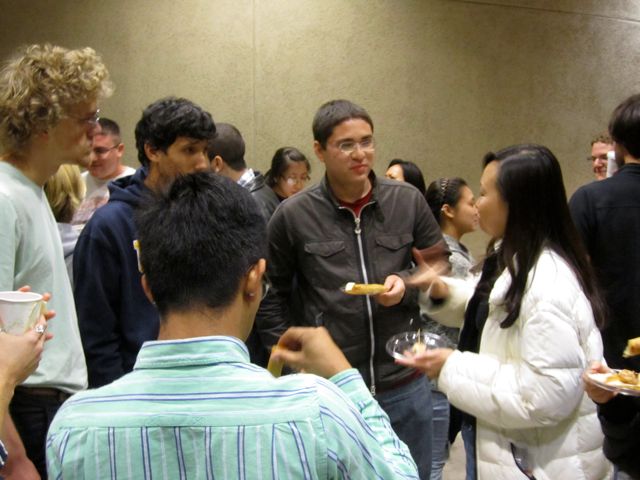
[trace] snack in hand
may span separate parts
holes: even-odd
[[[351,295],[376,295],[387,292],[388,288],[381,284],[360,284],[352,282],[348,282],[344,288],[344,292]]]
[[[423,352],[427,350],[427,345],[423,342],[419,340],[418,341],[414,343],[411,349],[411,351],[414,355]]]
[[[275,345],[271,348],[271,354],[268,362],[267,369],[275,378],[281,377],[283,366],[283,362],[279,361],[273,359],[273,353],[282,347]]]
[[[640,355],[640,337],[636,337],[628,340],[627,345],[623,353],[623,357],[627,358],[630,357]]]
[[[640,385],[638,375],[639,374],[631,370],[621,370],[605,378],[607,383],[621,382],[627,388],[640,389]]]

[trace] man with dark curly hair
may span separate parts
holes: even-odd
[[[74,278],[74,291],[79,323],[88,371],[89,386],[93,388],[108,384],[132,370],[138,352],[144,341],[157,339],[159,318],[156,308],[149,301],[142,290],[136,252],[133,245],[137,235],[133,220],[133,212],[147,191],[160,191],[179,175],[210,169],[210,163],[207,154],[207,144],[217,130],[210,114],[189,100],[171,97],[156,101],[145,109],[135,131],[138,158],[142,166],[132,176],[121,178],[109,185],[110,194],[108,203],[96,211],[84,228],[76,245],[73,262]]]
[[[50,45],[33,45],[23,49],[13,58],[4,64],[0,73],[0,140],[4,153],[0,160],[0,290],[13,290],[28,284],[35,292],[52,292],[49,308],[56,311],[56,318],[49,326],[56,339],[46,347],[39,368],[17,388],[10,406],[10,419],[6,422],[3,438],[10,456],[7,463],[0,471],[0,477],[25,479],[46,478],[44,447],[47,428],[55,413],[65,399],[87,386],[87,374],[72,293],[55,220],[42,187],[62,164],[87,163],[98,118],[98,101],[111,93],[112,87],[107,70],[97,53],[90,48],[72,50]]]

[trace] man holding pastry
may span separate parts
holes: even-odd
[[[429,478],[431,459],[431,425],[432,415],[430,389],[424,376],[413,370],[398,366],[385,351],[385,343],[392,335],[419,328],[420,318],[416,292],[406,289],[404,281],[412,265],[412,248],[418,248],[429,260],[446,261],[447,250],[438,227],[422,195],[411,185],[378,177],[374,174],[375,144],[372,119],[365,109],[346,100],[333,100],[320,107],[313,121],[314,151],[327,170],[322,181],[283,202],[269,222],[267,273],[273,287],[261,305],[256,324],[265,345],[274,345],[289,325],[325,326],[351,364],[359,370],[370,390],[388,415],[397,434],[409,446],[422,478]],[[369,284],[381,284],[383,292],[369,290]]]

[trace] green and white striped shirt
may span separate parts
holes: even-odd
[[[408,450],[391,429],[387,416],[371,396],[357,370],[351,369],[336,375],[329,381],[313,375],[303,374],[274,378],[265,370],[250,363],[245,345],[234,337],[206,337],[175,341],[146,342],[141,349],[133,372],[105,387],[76,394],[63,405],[50,427],[47,442],[47,456],[49,479],[93,478],[98,479],[332,479],[345,478],[370,479],[418,478],[416,468]]]

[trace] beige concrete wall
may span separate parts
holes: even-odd
[[[102,106],[103,114],[119,121],[125,132],[129,165],[137,165],[133,144],[133,128],[144,106],[163,95],[174,94],[188,97],[208,108],[216,120],[237,124],[247,140],[249,164],[265,171],[274,150],[284,144],[293,145],[312,155],[310,126],[313,114],[321,102],[338,97],[350,98],[368,108],[374,119],[378,144],[378,173],[383,173],[389,159],[397,156],[413,160],[422,167],[427,181],[443,175],[461,175],[477,189],[481,158],[485,151],[524,141],[547,144],[561,160],[569,193],[592,177],[585,159],[591,135],[605,128],[612,108],[629,94],[640,91],[636,69],[640,54],[640,2],[625,0],[187,0],[28,1],[0,0],[0,57],[5,57],[20,44],[47,41],[71,47],[90,45],[103,55],[118,89]],[[322,167],[314,158],[314,180],[320,177]],[[481,236],[471,242],[480,248]]]

